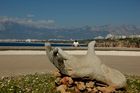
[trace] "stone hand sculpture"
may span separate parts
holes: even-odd
[[[99,81],[103,82],[109,85],[110,86],[114,87],[116,90],[116,88],[120,88],[125,87],[126,83],[126,79],[124,75],[122,73],[115,69],[109,67],[102,63],[100,59],[96,56],[94,48],[95,42],[96,41],[93,41],[88,44],[88,49],[87,54],[81,57],[76,56],[72,55],[70,55],[65,52],[60,48],[54,48],[48,47],[47,50],[47,54],[50,59],[51,62],[58,68],[61,73],[72,77],[73,78],[82,78],[91,79],[91,80],[95,79]]]

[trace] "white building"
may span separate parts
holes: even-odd
[[[98,36],[93,39],[104,39],[104,37],[102,36]]]
[[[25,42],[31,42],[31,39],[26,39]]]
[[[108,35],[104,38],[106,39],[110,39],[114,38],[114,35],[110,34],[106,34]]]

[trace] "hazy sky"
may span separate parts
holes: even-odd
[[[74,26],[78,26],[91,25],[91,26],[95,25],[114,24],[114,25],[119,24],[133,24],[140,25],[140,0],[0,0],[0,16],[16,17],[23,18],[27,17],[30,18],[37,20],[51,20],[55,21],[58,25],[63,26],[69,26],[67,27]]]

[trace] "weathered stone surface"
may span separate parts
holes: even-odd
[[[80,93],[80,91],[76,86],[74,91],[77,93]]]
[[[93,90],[91,88],[86,88],[88,93],[89,93]]]
[[[49,57],[51,62],[57,67],[62,74],[70,76],[73,78],[85,78],[85,77],[91,80],[95,79],[99,81],[101,81],[109,85],[109,86],[113,86],[115,88],[120,88],[125,87],[126,83],[126,79],[124,75],[119,71],[115,69],[109,67],[104,64],[101,61],[95,53],[94,49],[95,41],[93,41],[88,44],[88,50],[86,55],[81,58],[79,58],[76,56],[70,55],[65,52],[60,48],[54,48],[48,47],[47,50],[48,57]]]
[[[57,91],[61,92],[62,93],[66,93],[67,86],[65,85],[61,85],[57,87]]]
[[[68,76],[64,77],[60,80],[61,83],[66,85],[70,85],[74,82],[73,81],[71,77],[66,77]]]
[[[75,82],[76,85],[79,90],[81,90],[81,91],[86,89],[86,85],[85,87],[84,82]]]
[[[117,89],[116,91],[115,88],[111,86],[103,86],[103,83],[101,82],[99,82],[95,80],[92,81],[90,80],[74,79],[70,78],[72,77],[65,76],[60,77],[56,78],[55,82],[59,82],[55,85],[57,86],[57,91],[60,91],[60,93],[113,93],[115,91],[116,93]]]
[[[57,77],[55,81],[56,85],[60,85],[61,84],[60,80],[62,79],[59,77]]]
[[[69,85],[73,84],[73,81],[71,77],[68,78],[68,83]]]
[[[87,82],[86,85],[87,88],[93,88],[94,86],[94,82],[90,81],[91,82]]]
[[[97,89],[104,93],[111,93],[115,92],[115,88],[114,88],[110,86],[108,87],[97,87]]]
[[[54,71],[56,72],[53,72],[53,75],[57,77],[61,77],[61,75],[58,71]]]
[[[91,93],[97,93],[99,91],[95,88],[93,88]]]
[[[64,77],[59,81],[63,84],[68,85],[68,77]]]

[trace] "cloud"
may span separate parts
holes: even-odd
[[[48,20],[33,20],[30,18],[16,18],[18,17],[14,18],[8,17],[4,16],[6,17],[0,17],[0,22],[5,22],[10,21],[8,22],[13,22],[26,25],[31,26],[33,26],[39,28],[55,28],[56,24],[55,25],[55,20],[50,19]]]
[[[27,14],[27,17],[30,18],[35,17],[35,15],[31,14]]]
[[[37,22],[36,20],[36,25],[38,25],[38,27],[55,27],[55,21],[53,20],[38,20]]]
[[[52,23],[52,24],[56,22],[53,20],[47,20],[48,23]]]

